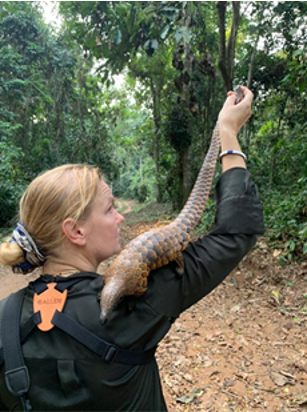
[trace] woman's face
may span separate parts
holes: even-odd
[[[119,231],[119,225],[124,221],[124,217],[114,209],[114,198],[108,186],[103,182],[101,182],[89,216],[87,218],[83,226],[86,231],[86,251],[90,254],[89,259],[94,258],[97,264],[117,253],[121,250]]]

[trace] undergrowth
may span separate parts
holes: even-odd
[[[282,266],[295,260],[301,261],[305,259],[307,254],[307,221],[306,217],[307,211],[305,198],[305,194],[303,191],[300,197],[290,195],[286,198],[282,196],[279,192],[271,193],[270,197],[263,199],[265,226],[266,230],[264,236],[271,247],[280,249],[283,252],[279,258],[279,262]],[[134,224],[140,222],[147,222],[162,221],[166,224],[171,222],[181,211],[174,211],[170,204],[164,204],[150,203],[152,204],[140,205],[125,217],[127,224]],[[216,201],[209,199],[204,212],[198,225],[192,233],[192,236],[200,236],[209,233],[214,224],[216,208]]]
[[[280,264],[282,265],[293,260],[299,260],[306,259],[307,255],[307,188],[305,185],[299,193],[294,194],[290,193],[286,195],[276,191],[272,191],[264,200],[264,213],[266,228],[266,235],[270,243],[284,252],[280,258]],[[303,179],[307,186],[307,178]]]
[[[3,228],[0,227],[0,242],[1,242],[6,238],[10,236],[11,236],[12,232],[14,229],[10,227],[10,228],[5,227]]]

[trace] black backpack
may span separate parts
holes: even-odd
[[[31,334],[41,321],[40,311],[35,313],[20,326],[21,313],[25,294],[27,287],[15,293],[10,295],[5,304],[1,319],[1,332],[2,348],[0,348],[0,368],[4,361],[5,373],[5,380],[8,390],[14,395],[19,397],[24,411],[30,411],[32,407],[28,398],[31,377],[23,355],[22,346],[27,340],[31,338]],[[80,324],[69,316],[61,312],[56,311],[52,319],[52,323],[57,327],[99,356],[101,360],[107,363],[118,363],[128,365],[140,365],[148,363],[152,361],[156,348],[145,351],[130,351],[119,347],[104,340]],[[74,284],[83,280],[82,275],[57,284],[56,288],[61,292]],[[47,288],[46,283],[38,279],[32,283],[36,293],[40,294]],[[48,374],[48,366],[43,373]]]

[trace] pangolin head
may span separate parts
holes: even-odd
[[[104,286],[101,295],[100,307],[101,307],[100,321],[103,325],[107,320],[111,313],[118,303],[123,295],[124,296],[136,294],[144,282],[142,274],[142,271],[139,266],[139,262],[135,260],[126,260],[120,259],[120,254],[119,257],[113,261],[111,265],[107,269],[104,275]],[[147,289],[145,288],[143,292]]]

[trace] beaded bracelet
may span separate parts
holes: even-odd
[[[235,150],[229,150],[225,151],[221,153],[220,154],[219,156],[220,162],[223,156],[231,154],[238,155],[244,158],[245,162],[247,161],[247,157],[243,152]]]

